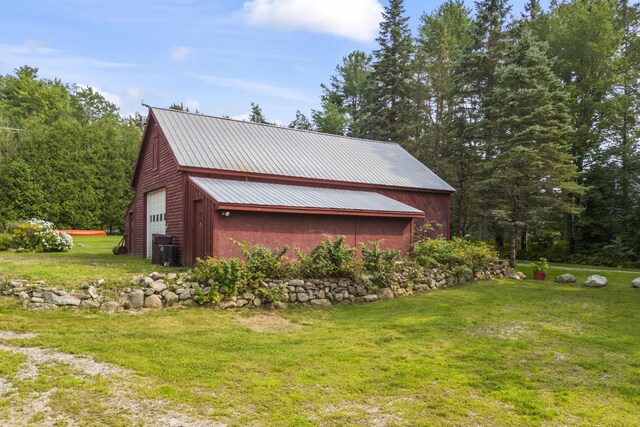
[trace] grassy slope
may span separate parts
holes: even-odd
[[[62,253],[22,253],[0,252],[0,276],[4,275],[14,278],[21,278],[35,280],[45,280],[47,285],[59,287],[78,287],[81,283],[105,279],[108,285],[122,285],[128,283],[133,275],[155,271],[169,271],[171,270],[151,264],[150,260],[124,255],[117,256],[112,254],[112,248],[118,244],[121,236],[90,237],[84,236],[74,237],[75,246],[71,251]]]
[[[29,312],[19,309],[13,300],[0,300],[0,330],[39,332],[39,337],[24,344],[53,347],[67,352],[85,354],[135,370],[156,384],[142,389],[140,393],[190,404],[214,420],[246,425],[333,425],[386,423],[390,425],[542,425],[633,425],[640,416],[640,340],[636,339],[640,317],[640,290],[628,287],[635,274],[609,273],[610,286],[600,289],[526,281],[501,281],[469,284],[419,296],[368,305],[343,306],[317,310],[300,308],[280,312],[304,328],[289,334],[258,334],[236,324],[233,318],[253,313],[234,313],[205,309],[171,310],[140,315],[89,313],[77,311]],[[580,281],[591,273],[575,272]]]

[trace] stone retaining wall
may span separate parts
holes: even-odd
[[[434,269],[417,272],[404,272],[393,275],[388,282],[388,287],[380,288],[375,292],[360,283],[347,279],[297,279],[281,281],[266,281],[255,284],[244,292],[214,305],[219,309],[268,307],[284,308],[291,304],[299,304],[317,306],[329,306],[335,304],[364,303],[410,295],[457,284],[471,280],[490,280],[496,278],[511,277],[511,272],[504,263],[496,263],[481,271],[474,272],[473,277],[457,278],[445,269]],[[41,281],[31,282],[19,279],[10,279],[0,282],[1,295],[18,297],[23,307],[31,309],[54,309],[60,307],[75,307],[108,311],[132,310],[145,308],[150,309],[177,306],[201,306],[196,301],[199,293],[208,292],[209,288],[187,280],[187,273],[176,274],[172,273],[166,275],[155,272],[147,276],[137,276],[132,279],[130,287],[117,292],[117,297],[107,297],[100,289],[101,281],[91,284],[85,284],[78,290],[66,291],[48,287]]]

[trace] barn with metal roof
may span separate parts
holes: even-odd
[[[408,250],[414,229],[428,221],[442,225],[439,231],[448,237],[450,198],[453,188],[397,144],[266,125],[154,107],[150,109],[132,180],[135,197],[125,219],[127,246],[131,254],[150,257],[154,254],[154,241],[176,244],[182,264],[192,265],[196,258],[237,256],[241,255],[237,241],[265,244],[272,247],[293,246],[306,250],[315,246],[322,240],[344,235],[352,246],[362,242],[382,240],[382,246]]]

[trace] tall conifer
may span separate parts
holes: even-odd
[[[403,0],[390,0],[389,4],[385,9],[380,27],[380,32],[377,40],[379,47],[374,53],[373,70],[371,76],[371,85],[367,99],[367,113],[366,122],[363,128],[363,135],[378,140],[399,142],[408,148],[414,132],[413,108],[411,102],[412,76],[411,62],[412,56],[412,39],[404,7]]]

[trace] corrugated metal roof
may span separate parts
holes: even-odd
[[[422,215],[422,211],[380,194],[373,192],[342,190],[327,188],[309,187],[219,179],[196,177],[188,178],[204,192],[221,204],[298,208],[311,208],[396,213],[404,213]]]
[[[181,166],[327,180],[445,191],[455,191],[448,184],[397,144],[326,134],[221,118],[153,107],[152,110],[170,144],[178,162]]]

